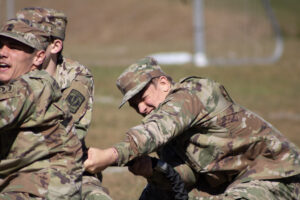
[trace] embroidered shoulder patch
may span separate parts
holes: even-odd
[[[79,108],[85,100],[85,97],[78,91],[74,89],[72,89],[70,93],[68,95],[66,99],[67,102],[69,106],[70,112],[74,114],[75,113],[76,113]]]

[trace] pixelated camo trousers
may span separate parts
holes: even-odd
[[[112,200],[110,196],[108,194],[108,190],[107,192],[106,188],[102,187],[101,183],[96,177],[90,176],[83,176],[82,189],[82,199],[85,200]]]
[[[271,181],[262,181],[257,180],[249,182],[240,184],[225,191],[225,193],[219,196],[203,197],[198,197],[190,195],[189,199],[194,200],[206,200],[210,199],[215,200],[234,200],[238,199],[249,200],[296,200],[300,199],[300,183],[289,183],[287,184],[279,182]]]
[[[240,183],[228,189],[222,194],[214,196],[203,196],[203,194],[195,189],[189,192],[189,200],[300,200],[300,179],[298,178],[288,182],[270,181],[255,180],[248,182],[244,183]],[[146,196],[141,197],[140,200],[158,200],[156,199],[165,200],[169,200],[174,199],[169,195],[169,193],[150,186],[146,188],[150,191],[148,191]]]
[[[83,176],[82,187],[82,193],[81,198],[78,192],[78,195],[68,196],[51,197],[50,199],[60,199],[60,200],[64,199],[69,200],[69,199],[76,200],[112,200],[105,188],[101,186],[101,182],[96,178],[92,176]],[[30,193],[16,192],[0,192],[0,200],[27,200],[31,199],[38,200],[42,200],[43,198],[38,197],[28,194]]]

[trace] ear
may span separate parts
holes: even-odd
[[[33,65],[37,67],[37,68],[44,62],[45,56],[45,51],[43,50],[38,50],[36,53],[36,54],[33,59]]]
[[[165,76],[160,76],[158,82],[160,89],[164,92],[169,92],[170,88],[170,84],[171,85],[167,77]]]
[[[59,53],[62,49],[63,48],[63,44],[62,40],[56,39],[50,44],[51,49],[51,51],[50,49],[51,54],[55,54]]]

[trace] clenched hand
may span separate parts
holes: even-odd
[[[91,173],[97,173],[102,171],[109,166],[115,163],[118,157],[118,153],[115,148],[102,149],[94,148],[90,147],[88,151],[88,159],[84,162],[84,166],[85,170]]]

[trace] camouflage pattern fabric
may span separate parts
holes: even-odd
[[[94,87],[94,83],[93,78],[89,70],[84,66],[75,61],[68,59],[63,59],[62,63],[57,65],[56,73],[55,78],[61,88],[63,95],[64,99],[66,99],[70,109],[77,132],[77,133],[82,141],[86,135],[87,129],[91,122],[91,118],[93,99]],[[52,36],[57,37],[63,40],[65,36],[66,25],[67,23],[67,18],[64,13],[50,8],[46,8],[30,7],[28,8],[24,8],[17,12],[17,18],[20,20],[27,21],[33,26],[42,31],[47,33]]]
[[[92,75],[88,69],[88,68],[75,61],[69,59],[63,58],[61,63],[57,65],[55,78],[61,88],[61,90],[63,97],[66,101],[70,110],[72,117],[72,121],[76,129],[76,133],[81,141],[84,152],[84,157],[86,157],[86,153],[85,138],[91,122],[94,91],[94,81]],[[48,33],[53,37],[61,40],[65,40],[65,34],[67,23],[67,17],[63,12],[49,8],[30,7],[28,8],[24,8],[17,12],[17,18],[31,21],[34,26]],[[103,193],[103,196],[109,196],[104,193],[105,189],[101,187],[101,183],[99,179],[97,183],[96,178],[83,174],[83,194],[84,199],[93,199],[94,197],[98,198],[98,193]],[[91,180],[91,185],[86,181]]]
[[[65,32],[67,24],[67,19],[66,15],[62,12],[54,9],[49,8],[29,7],[28,8],[24,8],[17,12],[16,16],[19,19],[29,20],[36,27],[48,33],[52,36],[60,39],[63,41],[65,38]]]
[[[161,69],[160,67],[155,60],[150,57],[145,58],[147,59],[142,59],[128,67],[119,77],[116,84],[118,88],[124,96],[121,103],[119,107],[120,108],[130,99],[137,94],[154,78],[161,76],[167,76]]]
[[[58,83],[61,89],[62,94],[68,105],[72,116],[73,116],[73,121],[75,125],[77,135],[82,141],[86,137],[89,126],[91,122],[92,114],[94,90],[94,81],[91,73],[88,68],[82,65],[76,61],[70,59],[64,58],[62,63],[57,65],[55,79]]]
[[[85,138],[87,134],[88,129],[91,122],[92,114],[94,90],[94,81],[91,73],[88,68],[80,64],[76,61],[70,59],[64,58],[62,64],[57,65],[56,75],[55,78],[58,82],[62,92],[63,97],[67,103],[72,116],[73,116],[72,121],[75,127],[77,136],[78,136],[82,143],[84,151],[86,149],[85,142]],[[112,200],[108,195],[108,191],[103,187],[99,179],[94,177],[91,175],[85,175],[84,173],[83,178],[82,193],[83,199],[91,199]]]
[[[32,26],[32,22],[31,24],[28,20],[24,20],[12,19],[6,22],[1,28],[0,32],[0,36],[3,36],[11,38],[29,46],[33,48],[34,49],[41,50],[45,50],[49,43],[50,37],[50,35],[41,30],[38,29]]]
[[[82,199],[89,200],[111,200],[111,198],[107,189],[102,186],[97,177],[91,176],[83,176],[83,180],[82,185],[83,183],[82,192]]]
[[[190,175],[188,171],[185,175],[186,178],[194,182],[196,177],[198,185],[200,179],[203,184],[214,190],[218,190],[236,182],[241,183],[248,182],[252,180],[265,180],[282,179],[288,177],[294,176],[300,173],[300,166],[299,149],[270,124],[254,113],[235,103],[230,97],[222,85],[214,81],[208,79],[195,77],[188,77],[173,85],[169,94],[163,102],[154,110],[142,120],[142,124],[132,128],[126,134],[127,138],[125,141],[114,145],[119,154],[118,165],[123,166],[129,161],[136,157],[148,154],[156,151],[162,160],[168,161],[169,165],[172,160],[167,152],[172,152],[181,160],[181,164],[186,164],[194,174]],[[132,75],[128,74],[127,79],[132,78]],[[123,74],[123,78],[126,78],[126,74]],[[174,167],[179,166],[172,163]]]
[[[81,143],[69,123],[70,119],[70,114],[65,103],[62,99],[60,89],[57,83],[47,72],[36,70],[30,72],[7,84],[0,86],[0,111],[1,115],[0,126],[0,199],[29,199],[25,196],[38,199],[80,199],[81,191],[82,171],[82,150]]]
[[[300,185],[299,175],[298,177],[287,178],[286,180],[254,180],[236,185],[233,187],[231,187],[224,192],[224,194],[218,195],[209,195],[205,194],[201,191],[195,189],[189,192],[189,200],[233,200],[237,199],[252,200],[263,200],[261,199],[270,200],[275,200],[300,199],[300,195],[299,191]],[[147,195],[143,195],[139,200],[158,200],[156,199],[165,200],[173,200],[170,197],[170,191],[161,189],[161,188],[151,184],[148,184],[145,189],[147,191]]]
[[[299,177],[292,177],[287,179],[279,180],[254,180],[247,182],[241,183],[230,188],[226,190],[224,194],[216,196],[205,197],[199,198],[197,194],[195,195],[192,191],[189,195],[189,199],[194,200],[207,200],[211,199],[216,200],[229,200],[236,199],[259,200],[263,200],[261,199],[270,200],[279,200],[296,199],[300,199],[300,192],[299,194],[300,182]]]

